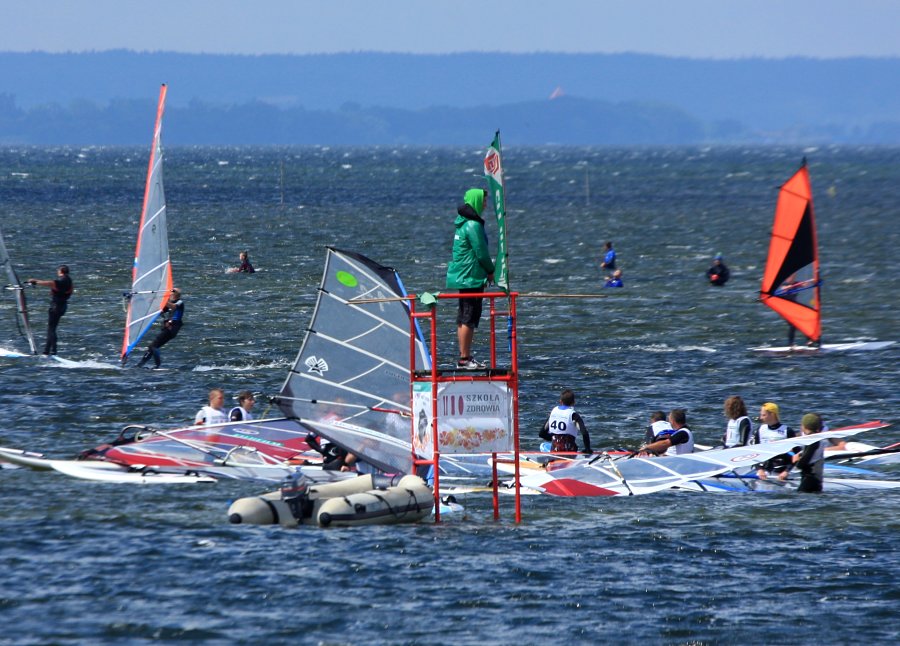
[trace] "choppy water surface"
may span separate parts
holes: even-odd
[[[321,531],[229,526],[224,515],[230,500],[262,490],[248,483],[140,488],[80,482],[53,474],[4,469],[0,473],[0,644],[190,642],[215,643],[645,643],[896,643],[898,493],[870,492],[816,496],[663,494],[636,498],[570,500],[533,496],[524,499],[524,524],[513,525],[511,497],[494,524],[486,498],[469,497],[467,517],[413,526]],[[752,408],[775,400],[792,426],[811,409],[823,413],[831,425],[897,417],[900,350],[814,357],[763,358],[746,351],[751,346],[783,343],[787,326],[755,301],[778,187],[808,155],[815,194],[825,285],[825,339],[900,340],[896,304],[900,234],[900,149],[518,149],[508,146],[506,157],[512,284],[519,292],[601,293],[597,261],[604,239],[614,240],[627,286],[601,299],[520,299],[521,431],[528,449],[561,388],[574,388],[597,447],[637,445],[649,410],[685,407],[699,440],[712,444],[721,434],[723,398],[740,393]],[[314,303],[326,243],[361,252],[400,270],[410,291],[441,290],[456,204],[467,187],[480,185],[480,149],[168,149],[166,183],[174,273],[187,302],[186,327],[163,352],[165,372],[116,368],[124,318],[120,294],[128,285],[148,151],[138,149],[0,149],[0,224],[20,275],[49,279],[58,263],[69,263],[78,290],[60,327],[61,355],[83,362],[76,370],[32,360],[0,359],[0,444],[66,456],[114,437],[126,422],[173,426],[189,421],[211,387],[276,393],[296,352]],[[716,251],[722,251],[734,277],[723,290],[706,286],[702,275]],[[0,346],[21,349],[8,298],[0,311]],[[227,274],[244,248],[260,271],[252,276]],[[450,356],[455,349],[450,308],[442,317],[441,350]],[[44,288],[31,294],[41,342],[47,296]],[[900,440],[894,427],[860,439],[880,445]],[[486,354],[483,329],[476,345]]]

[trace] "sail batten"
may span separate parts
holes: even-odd
[[[797,328],[813,342],[819,342],[821,335],[821,310],[819,265],[818,250],[812,192],[808,169],[805,161],[800,169],[780,188],[770,240],[769,250],[760,291],[760,300],[780,315],[791,325]]]
[[[161,143],[161,132],[167,86],[162,84],[160,92],[147,178],[132,272],[132,289],[125,294],[128,302],[122,350],[122,363],[126,362],[128,356],[161,314],[173,285],[171,265],[169,255],[166,215],[166,204],[163,183],[163,159]]]

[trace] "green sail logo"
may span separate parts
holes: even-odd
[[[336,274],[336,279],[342,284],[347,287],[352,288],[358,286],[358,281],[354,275],[348,272],[344,271],[338,271]]]

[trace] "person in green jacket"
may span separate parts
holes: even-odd
[[[464,203],[457,209],[452,255],[452,260],[448,265],[446,283],[447,289],[456,289],[462,294],[484,292],[486,285],[493,281],[494,265],[488,250],[488,242],[481,214],[484,208],[488,192],[478,188],[472,188],[465,192]],[[459,299],[457,319],[457,331],[459,350],[458,368],[467,369],[478,369],[484,365],[475,360],[472,353],[474,334],[482,314],[482,298],[463,297]]]

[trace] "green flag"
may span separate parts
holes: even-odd
[[[496,286],[505,293],[509,293],[508,265],[508,254],[506,232],[506,215],[501,154],[500,133],[498,129],[484,159],[484,167],[494,207],[498,229],[498,248],[495,265],[495,272],[494,277]]]

